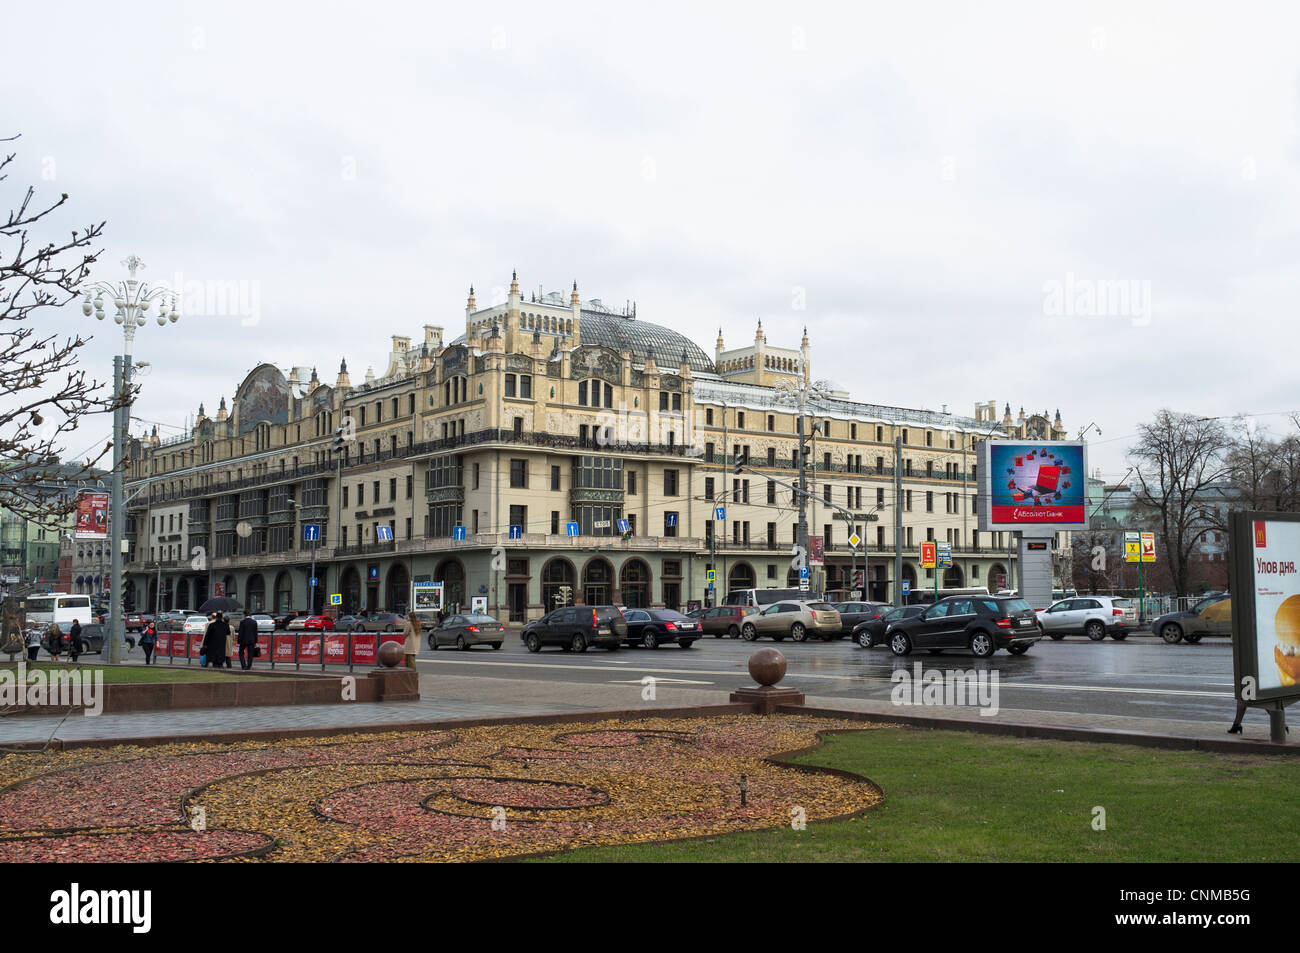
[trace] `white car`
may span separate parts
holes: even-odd
[[[202,635],[206,633],[207,627],[209,621],[207,616],[201,613],[196,613],[186,617],[182,630],[184,634],[189,635],[197,634]]]
[[[258,613],[251,616],[257,623],[259,635],[264,634],[273,634],[275,627],[275,619],[270,615]]]
[[[1123,641],[1137,623],[1137,614],[1132,600],[1107,596],[1080,596],[1061,600],[1036,613],[1044,634],[1057,642],[1069,634],[1082,634],[1094,641],[1102,641],[1108,633],[1115,640]]]

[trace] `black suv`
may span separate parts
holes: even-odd
[[[595,645],[614,650],[620,646],[627,634],[627,624],[618,606],[601,606],[579,605],[556,609],[541,619],[526,624],[521,632],[522,639],[530,652],[539,652],[543,645],[559,645],[566,651],[585,652],[589,646]]]
[[[1018,656],[1043,637],[1035,612],[1026,600],[1020,598],[976,595],[946,597],[933,604],[920,614],[892,624],[887,633],[888,644],[896,656],[908,655],[915,647],[936,654],[946,649],[970,649],[977,658],[989,658],[1001,647]]]

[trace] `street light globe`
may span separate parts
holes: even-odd
[[[114,319],[116,323],[120,325],[124,324],[125,316],[123,312],[119,309],[116,313]]]
[[[139,314],[136,319],[136,323],[138,327],[143,327],[147,322],[147,321],[143,314]]]
[[[166,315],[160,313],[156,319],[156,323],[160,326],[165,326],[167,322],[167,318]]]
[[[105,312],[102,310],[97,310],[95,313],[97,319],[101,321],[105,319]]]
[[[125,298],[118,297],[114,299],[115,306],[119,309],[125,309],[126,304]]]
[[[151,299],[145,298],[141,303],[141,310],[146,311],[150,309],[151,303]]]
[[[82,308],[84,316],[90,316],[94,310],[88,295],[83,301]]]
[[[171,323],[177,323],[179,316],[177,312],[173,310],[169,313],[168,318]]]

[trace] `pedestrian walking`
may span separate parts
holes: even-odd
[[[416,660],[420,647],[421,627],[419,618],[414,614],[409,614],[406,619],[404,625],[405,644],[404,649],[406,667],[416,670]]]
[[[209,666],[220,667],[222,663],[229,627],[224,621],[221,612],[213,612],[212,619],[207,626],[202,646],[202,652]]]
[[[46,646],[47,650],[51,656],[52,662],[57,664],[59,660],[59,656],[62,650],[63,634],[58,624],[55,622],[50,624],[47,630],[47,639]]]
[[[26,633],[26,643],[29,662],[37,662],[42,638],[40,630],[34,627],[30,627]]]
[[[226,624],[226,639],[224,647],[223,659],[226,669],[232,669],[232,659],[235,653],[235,649],[236,639],[234,631],[227,619]]]
[[[258,628],[257,621],[251,616],[246,615],[241,621],[238,628],[239,659],[242,670],[251,670],[258,636]]]
[[[152,660],[157,638],[154,623],[150,622],[142,630],[139,642],[145,657],[145,665],[153,664]]]
[[[76,663],[82,650],[81,633],[81,626],[78,619],[74,618],[69,633],[69,652],[72,663]]]

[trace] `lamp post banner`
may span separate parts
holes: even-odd
[[[100,492],[82,492],[77,498],[74,537],[78,539],[94,539],[101,540],[107,538],[108,526],[109,494]]]

